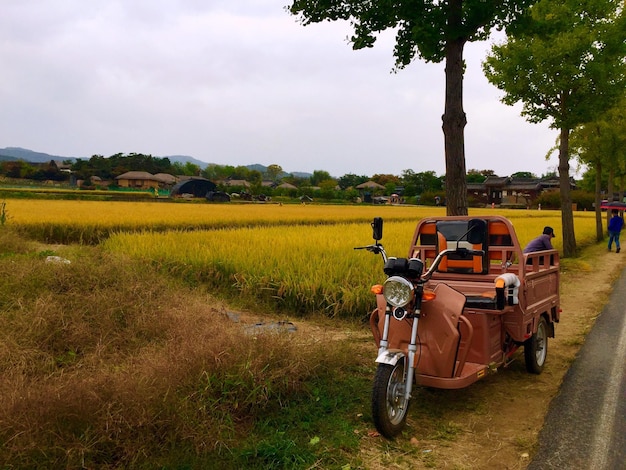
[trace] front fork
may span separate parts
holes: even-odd
[[[415,370],[415,365],[417,350],[417,334],[420,315],[420,310],[419,308],[410,316],[413,320],[410,341],[408,347],[408,367],[405,368],[405,382],[404,397],[407,401],[410,400]],[[385,317],[383,331],[379,346],[378,355],[376,362],[395,366],[400,359],[404,358],[407,354],[399,350],[390,350],[388,340],[392,314],[391,306],[387,305],[385,313]]]

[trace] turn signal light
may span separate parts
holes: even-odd
[[[379,285],[373,285],[370,290],[371,290],[371,292],[377,295],[382,295],[383,293],[383,285],[377,284]]]
[[[430,301],[436,299],[436,295],[434,291],[430,290],[424,290],[423,292],[422,301]]]

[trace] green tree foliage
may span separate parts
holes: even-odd
[[[30,164],[23,161],[7,161],[1,163],[0,166],[3,174],[10,178],[26,178],[34,172],[34,167]]]
[[[338,179],[338,183],[339,187],[343,190],[350,188],[354,188],[360,184],[367,182],[370,178],[368,176],[364,175],[359,176],[355,174],[346,174]]]
[[[390,183],[397,185],[401,185],[401,180],[398,176],[391,174],[376,174],[372,176],[371,180],[383,186],[385,186]]]
[[[54,181],[59,182],[69,180],[69,174],[65,172],[60,171],[54,161],[39,164],[37,163],[29,163],[19,160],[17,161],[8,161],[0,162],[0,173],[10,178],[23,179],[30,179],[38,181]]]
[[[536,175],[531,172],[522,171],[511,174],[511,177],[518,178],[536,178]]]
[[[480,183],[484,182],[488,177],[496,174],[491,170],[483,170],[469,169],[466,176],[466,181],[469,183]]]
[[[334,179],[330,176],[329,172],[322,170],[315,170],[310,178],[310,182],[311,186],[320,186],[320,184],[324,181],[330,180]]]
[[[171,166],[171,172],[176,175],[197,176],[202,175],[202,169],[197,165],[193,163],[189,162],[181,163],[183,162],[174,162]]]
[[[309,179],[307,178],[292,176],[294,175],[290,174],[282,178],[282,181],[293,185],[297,187],[300,187],[305,186],[309,184]]]
[[[411,63],[416,56],[428,62],[445,62],[446,85],[443,124],[446,170],[447,215],[467,215],[467,196],[464,136],[466,117],[463,107],[462,96],[464,63],[463,50],[467,42],[487,39],[492,28],[504,26],[514,19],[533,0],[451,0],[447,1],[429,0],[414,2],[403,0],[372,1],[352,0],[292,0],[292,4],[287,7],[290,13],[297,16],[303,25],[327,21],[348,20],[353,28],[353,35],[349,38],[354,50],[373,46],[379,33],[387,29],[396,30],[396,42],[393,54],[396,60],[396,68],[400,69]]]
[[[202,176],[212,181],[218,181],[223,180],[229,177],[230,173],[228,169],[235,169],[232,166],[228,167],[214,164],[210,164],[202,171]]]
[[[539,205],[544,209],[551,209],[558,210],[561,206],[561,199],[559,191],[555,190],[549,190],[541,193],[535,201]]]
[[[443,177],[438,177],[434,171],[429,171],[416,173],[412,170],[408,169],[402,172],[402,184],[405,190],[404,195],[408,197],[422,194],[425,192],[429,192],[433,193],[442,191],[443,187]]]
[[[620,0],[541,0],[530,8],[519,23],[507,28],[508,38],[506,43],[493,46],[491,53],[483,65],[488,80],[504,92],[503,102],[509,105],[523,102],[522,115],[535,124],[549,119],[551,127],[560,131],[559,155],[559,168],[564,256],[573,256],[576,252],[569,171],[569,132],[580,124],[591,121],[611,107],[626,85],[624,31],[626,27]]]
[[[546,179],[557,178],[558,176],[556,171],[549,171],[541,175],[542,180],[543,179]]]
[[[594,192],[585,191],[578,189],[572,191],[572,197],[573,203],[577,206],[577,210],[590,211],[594,209],[595,200],[594,199]]]
[[[267,167],[266,174],[268,179],[273,182],[277,182],[282,175],[283,173],[283,169],[280,165],[276,164],[272,164]]]
[[[238,179],[247,180],[248,177],[251,171],[250,169],[245,166],[240,165],[235,167],[230,177],[234,179]]]
[[[385,186],[384,194],[388,196],[389,196],[396,193],[396,191],[397,185],[392,182],[388,182]]]
[[[77,160],[71,167],[73,173],[80,179],[87,179],[93,176],[98,176],[103,179],[110,180],[128,171],[145,171],[153,174],[162,173],[173,173],[172,169],[172,165],[169,158],[161,158],[143,154],[133,153],[126,155],[119,153],[109,157],[105,157],[101,155],[94,155],[88,160]]]
[[[614,107],[595,121],[578,126],[571,134],[570,146],[571,154],[577,157],[579,163],[589,166],[593,169],[594,180],[593,189],[595,196],[596,218],[596,230],[598,242],[604,238],[600,205],[603,188],[608,190],[608,199],[612,200],[614,192],[613,182],[615,178],[619,179],[621,191],[625,188],[626,172],[626,93],[623,99]],[[603,181],[603,174],[607,176]]]
[[[34,168],[34,171],[30,172],[29,178],[39,181],[63,181],[69,179],[68,173],[61,172],[54,161],[50,161],[50,162],[40,165]]]
[[[596,189],[596,170],[592,167],[588,167],[586,171],[584,171],[580,180],[577,180],[577,186],[582,190],[594,193]],[[601,188],[606,188],[608,185],[608,180],[606,172],[601,172]]]
[[[251,183],[256,184],[261,184],[263,180],[263,174],[258,170],[250,170],[246,179],[248,181]]]

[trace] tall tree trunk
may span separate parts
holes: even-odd
[[[607,199],[610,203],[614,200],[615,186],[615,169],[611,166],[609,169],[608,182],[607,195]]]
[[[446,170],[446,215],[468,215],[466,169],[464,147],[464,128],[466,124],[466,117],[463,107],[463,53],[465,38],[449,38],[446,44],[445,71],[446,82],[445,99],[445,109],[442,118],[443,124]],[[452,26],[453,30],[462,23],[462,0],[450,0],[448,10],[448,26]]]
[[[575,237],[569,173],[569,138],[570,130],[562,128],[560,132],[559,161],[559,177],[561,201],[561,211],[563,239],[563,253],[564,257],[573,257],[576,253],[576,242]]]
[[[596,230],[596,241],[601,242],[604,238],[603,225],[601,204],[602,174],[602,165],[600,160],[598,159],[595,163],[596,178],[595,179],[595,208]]]
[[[614,190],[615,170],[611,164],[609,167],[608,184],[607,194],[606,198],[608,202],[613,202],[615,189]],[[608,223],[611,217],[611,211],[607,209],[606,214],[607,227],[608,227]]]

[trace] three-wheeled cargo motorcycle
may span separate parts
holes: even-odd
[[[523,254],[512,223],[502,216],[467,217],[469,216],[424,218],[418,222],[406,258],[389,257],[379,242],[382,238],[383,220],[376,217],[372,223],[374,244],[357,248],[380,254],[384,263],[383,270],[387,277],[383,284],[371,287],[376,296],[376,307],[370,315],[370,327],[378,350],[376,371],[372,390],[372,413],[377,430],[385,437],[392,438],[400,433],[405,425],[414,383],[420,386],[447,389],[457,389],[466,387],[512,361],[514,354],[522,345],[527,372],[538,374],[543,370],[548,350],[548,338],[553,337],[560,314],[559,285],[559,255],[557,249]]]

